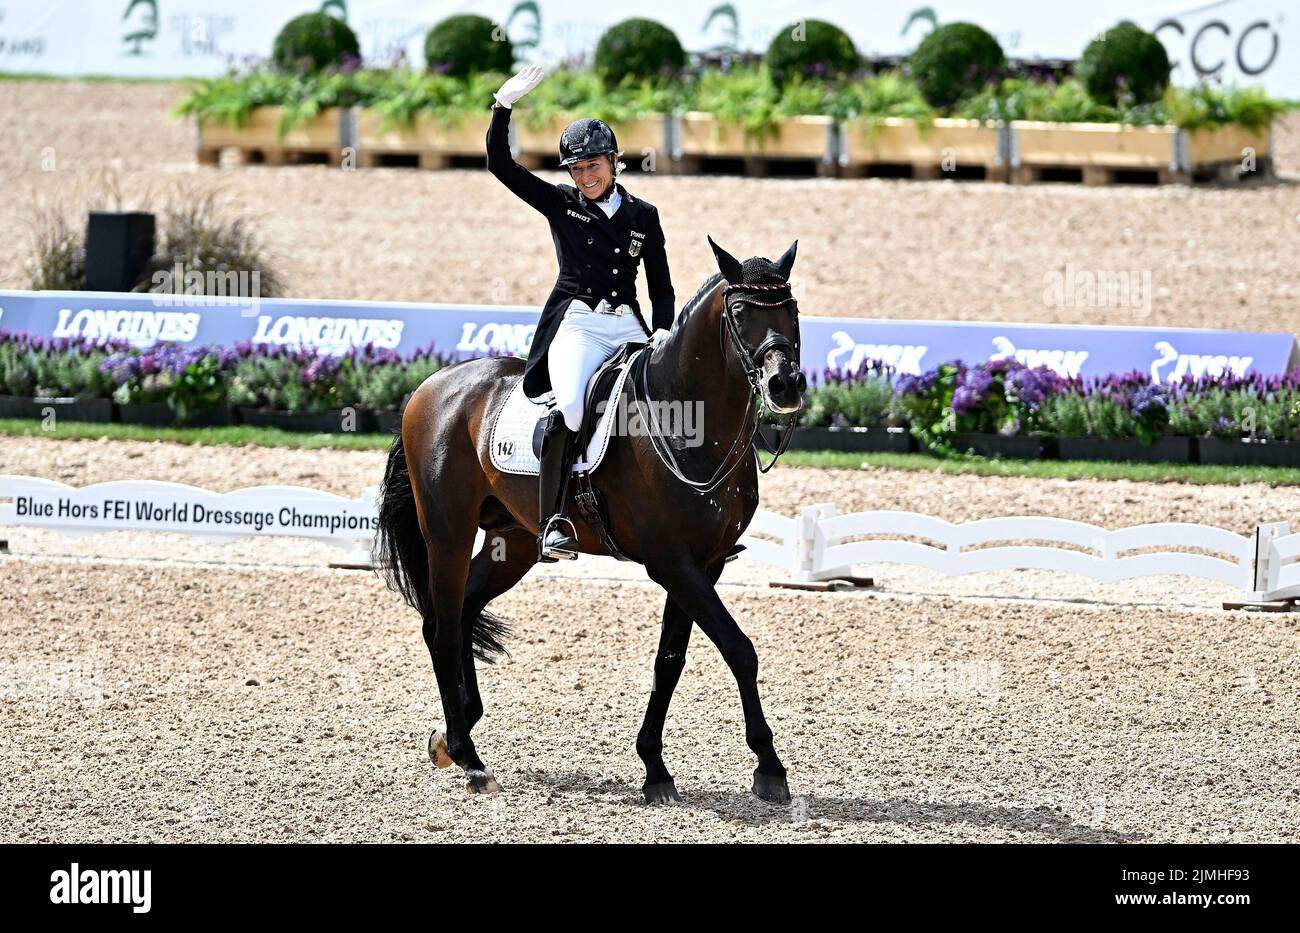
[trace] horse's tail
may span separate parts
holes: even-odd
[[[433,620],[434,616],[427,548],[420,528],[402,438],[398,436],[391,447],[379,499],[378,528],[373,557],[374,564],[392,590],[402,596],[406,603],[418,612],[423,620]],[[508,623],[484,610],[475,620],[471,634],[474,656],[486,663],[492,663],[496,655],[507,653],[502,641],[509,631]]]

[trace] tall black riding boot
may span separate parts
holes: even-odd
[[[542,442],[539,482],[539,561],[554,562],[559,559],[572,560],[578,557],[578,545],[575,529],[565,513],[567,486],[576,446],[577,433],[568,429],[561,412],[555,410],[549,414]]]

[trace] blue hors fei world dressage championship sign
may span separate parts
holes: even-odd
[[[163,341],[186,345],[233,345],[241,341],[316,348],[331,355],[368,344],[405,353],[433,345],[439,352],[465,357],[527,353],[540,310],[531,307],[282,299],[241,299],[198,296],[77,292],[0,291],[0,329],[50,337],[122,338],[142,348]],[[952,358],[972,362],[1012,357],[1029,366],[1045,365],[1065,376],[1101,376],[1138,369],[1165,383],[1187,376],[1284,372],[1300,363],[1295,334],[1174,328],[919,321],[801,316],[803,369],[856,370],[865,360],[882,360],[903,373],[918,374]]]

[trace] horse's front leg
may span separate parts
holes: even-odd
[[[774,748],[772,732],[763,714],[757,685],[758,659],[752,641],[745,635],[716,592],[714,585],[721,571],[720,565],[713,574],[691,561],[681,561],[661,571],[651,570],[651,576],[667,590],[671,599],[694,621],[719,650],[738,684],[745,721],[747,743],[759,761],[754,774],[753,791],[760,799],[781,803],[790,801],[785,769]]]
[[[692,626],[692,619],[678,607],[669,595],[665,603],[659,647],[655,658],[652,688],[642,727],[637,739],[636,750],[646,766],[646,777],[643,792],[647,804],[673,803],[681,800],[671,775],[664,764],[662,756],[662,733],[667,711],[684,665]]]

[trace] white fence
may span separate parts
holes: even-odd
[[[872,511],[840,515],[832,504],[805,507],[795,519],[759,510],[743,539],[747,556],[786,571],[797,581],[816,582],[849,575],[854,564],[907,563],[954,576],[990,570],[1039,569],[1076,573],[1106,582],[1163,574],[1204,578],[1241,590],[1250,601],[1276,600],[1300,595],[1300,533],[1293,534],[1285,521],[1260,526],[1252,538],[1211,526],[1177,522],[1144,524],[1111,531],[1095,525],[1064,519],[1027,516],[995,518],[956,524],[923,514],[901,511]],[[1223,556],[1175,551],[1128,553],[1136,550],[1171,547],[1194,548]],[[919,543],[913,537],[933,541],[935,545]]]
[[[741,541],[748,547],[743,556],[777,568],[801,582],[826,581],[851,574],[854,565],[895,563],[922,567],[953,576],[991,570],[1039,569],[1077,573],[1103,582],[1166,574],[1199,577],[1240,590],[1248,601],[1261,601],[1300,597],[1300,536],[1284,521],[1259,526],[1253,536],[1243,536],[1216,527],[1178,522],[1144,524],[1115,530],[1066,519],[1027,516],[994,518],[957,524],[914,512],[880,510],[840,515],[832,504],[806,506],[795,519],[759,510]],[[179,533],[219,540],[268,536],[296,536],[320,540],[349,550],[346,562],[366,565],[377,524],[377,489],[371,486],[357,500],[304,487],[266,486],[216,493],[186,485],[154,481],[116,481],[77,488],[39,477],[0,475],[0,525],[38,527],[75,535],[117,530],[140,530]],[[1164,550],[1139,554],[1132,551],[1171,547],[1194,548],[1211,554]]]

